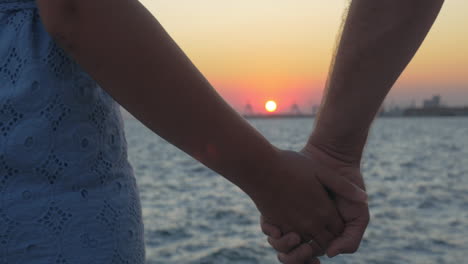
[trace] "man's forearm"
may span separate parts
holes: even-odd
[[[150,13],[136,0],[104,0],[94,1],[72,0],[37,0],[42,18],[49,32],[59,43],[112,97],[149,128],[173,144],[221,174],[246,191],[260,179],[248,178],[254,176],[261,177],[261,173],[245,173],[259,170],[269,159],[274,158],[275,150],[264,138],[243,119],[221,98]]]
[[[421,44],[439,13],[444,0],[353,0],[345,23],[334,62],[332,66],[323,101],[316,122],[315,129],[308,143],[319,147],[345,161],[359,163],[370,126],[386,95],[414,55]]]

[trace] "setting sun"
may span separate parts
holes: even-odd
[[[275,112],[277,109],[277,105],[275,101],[269,100],[271,101],[267,101],[265,105],[265,109],[269,112]]]

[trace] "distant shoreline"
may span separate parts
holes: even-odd
[[[405,109],[402,115],[404,116],[425,117],[425,116],[432,117],[438,116],[443,117],[466,116],[468,116],[468,107],[425,107],[423,108],[411,108]]]
[[[380,112],[377,116],[378,118],[403,117],[468,117],[468,107],[424,107],[422,108],[412,108],[402,109],[398,111],[384,111]],[[313,118],[317,115],[313,114],[283,114],[257,114],[241,115],[245,118],[250,119],[264,119],[287,118]]]
[[[266,114],[264,115],[243,115],[244,118],[251,119],[267,119],[284,118],[313,118],[316,116],[314,115],[302,115],[284,114]]]
[[[376,118],[430,118],[439,117],[443,118],[458,117],[468,117],[468,114],[439,114],[419,113],[417,114],[401,115],[397,115],[385,114],[376,116]],[[309,118],[314,118],[317,116],[315,115],[299,115],[277,114],[270,114],[268,115],[242,115],[244,118],[249,119],[288,119]]]

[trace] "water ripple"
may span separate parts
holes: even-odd
[[[376,120],[365,152],[362,166],[369,193],[372,219],[361,244],[359,252],[351,256],[340,256],[331,261],[324,259],[324,263],[354,264],[359,263],[394,264],[465,263],[468,244],[468,118],[391,118]],[[268,247],[258,225],[258,214],[252,202],[237,188],[155,135],[135,120],[126,120],[126,131],[129,156],[137,178],[143,207],[148,264],[158,263],[221,264],[267,264],[278,263],[272,249]],[[312,121],[301,119],[280,119],[264,120],[258,119],[250,122],[278,147],[299,149],[312,129]]]

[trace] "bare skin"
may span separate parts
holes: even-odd
[[[273,146],[241,117],[223,100],[152,15],[136,0],[37,0],[42,21],[50,34],[65,51],[72,57],[120,104],[150,129],[242,189],[253,201],[268,221],[285,230],[300,233],[303,239],[316,239],[326,246],[343,231],[344,224],[333,202],[323,187],[323,183],[329,188],[337,191],[349,199],[362,202],[366,200],[366,194],[354,184],[339,176],[330,175],[331,182],[314,173],[315,165],[302,153],[280,150]]]
[[[443,4],[444,0],[352,0],[331,70],[326,89],[326,95],[323,99],[314,130],[304,151],[311,157],[320,156],[323,163],[331,170],[364,188],[364,183],[360,170],[361,157],[372,122],[385,97],[400,75],[411,60],[422,43],[433,24]],[[336,198],[337,208],[345,223],[344,233],[331,244],[327,251],[328,256],[333,257],[340,253],[354,253],[358,248],[369,219],[368,209],[365,205],[348,201],[337,193]],[[268,238],[272,246],[279,251],[283,263],[318,263],[315,258],[320,252],[305,255],[298,243],[294,245],[289,241],[299,234],[289,233],[281,238],[278,228],[263,222],[263,229],[275,235]]]
[[[268,240],[271,246],[280,252],[278,256],[281,262],[286,263],[320,263],[316,257],[325,254],[326,250],[335,243],[344,245],[344,249],[340,253],[352,252],[356,251],[362,237],[369,221],[369,212],[367,203],[358,202],[354,202],[344,198],[340,194],[346,191],[337,189],[330,189],[331,193],[336,194],[334,201],[341,216],[346,225],[342,233],[336,235],[336,238],[325,242],[321,237],[316,238],[312,237],[314,242],[310,244],[300,244],[311,239],[305,239],[296,232],[292,232],[286,229],[282,229],[270,224],[267,218],[262,217],[261,224],[264,233],[270,234]],[[345,181],[349,180],[354,182],[360,188],[364,189],[364,184],[359,167],[354,166],[330,156],[321,150],[310,145],[300,152],[307,158],[309,165],[313,165],[313,172],[324,186],[330,186],[335,180]],[[342,188],[347,188],[343,184]]]

